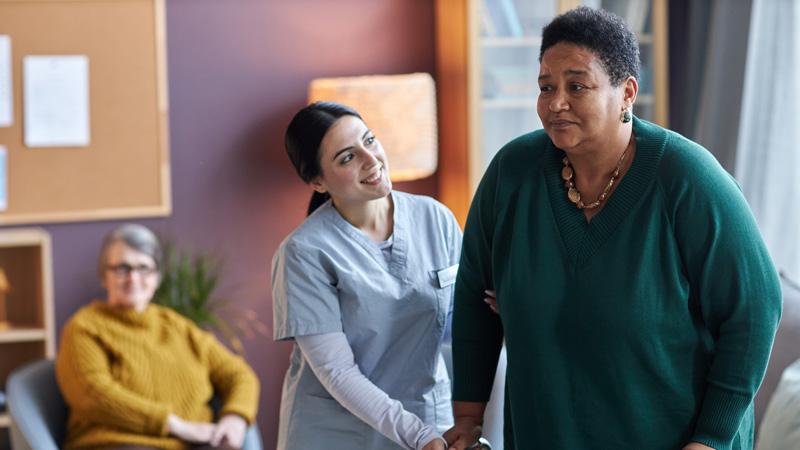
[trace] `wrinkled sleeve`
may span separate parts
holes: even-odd
[[[447,236],[449,255],[451,264],[459,264],[461,255],[463,234],[458,222],[452,213],[449,209],[446,210],[447,230]]]
[[[693,181],[677,197],[674,212],[674,229],[690,284],[690,303],[698,305],[699,314],[713,341],[713,360],[707,375],[705,394],[692,440],[706,444],[718,450],[729,449],[764,375],[781,312],[781,296],[779,279],[746,201],[731,177],[703,154],[704,160],[685,171],[681,176],[693,176]]]
[[[85,327],[70,321],[64,328],[56,364],[56,376],[61,391],[73,414],[95,423],[113,427],[130,432],[146,435],[167,436],[167,417],[170,411],[168,405],[151,400],[131,391],[116,381],[111,374],[110,363],[111,355],[107,353],[93,333]]]
[[[455,290],[453,322],[453,353],[454,383],[453,400],[460,401],[487,402],[490,395],[503,337],[503,332],[500,318],[483,302],[484,290],[494,288],[491,264],[495,216],[495,197],[499,160],[497,156],[489,167],[480,183],[470,208],[465,228],[459,268]]]
[[[459,264],[461,253],[463,234],[458,222],[451,211],[443,205],[445,222],[444,229],[444,237],[448,254],[448,263],[451,265]],[[446,320],[446,328],[442,342],[452,345],[452,323],[455,292],[455,288],[453,288]]]
[[[216,392],[220,394],[222,405],[219,412],[220,417],[227,414],[235,414],[241,416],[250,424],[254,422],[257,410],[260,386],[258,379],[252,369],[243,358],[232,353],[210,333],[202,330],[193,324],[189,324],[194,339],[204,348],[211,382]]]
[[[274,256],[272,266],[272,280],[274,340],[284,340],[298,336],[342,331],[342,326],[336,281],[326,269],[326,264],[320,251],[307,248],[290,240],[283,243]]]
[[[343,332],[336,332],[319,335],[299,336],[296,340],[298,346],[322,385],[340,404],[357,417],[394,442],[407,449],[419,450],[434,439],[442,439],[433,426],[425,424],[419,417],[405,410],[401,402],[391,398],[364,375],[355,362],[353,352]]]

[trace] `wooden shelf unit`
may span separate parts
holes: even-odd
[[[47,330],[43,328],[12,328],[12,329],[0,331],[0,344],[5,343],[37,341],[47,341]]]
[[[6,296],[6,314],[10,327],[0,330],[0,389],[4,389],[9,374],[19,367],[33,361],[44,358],[54,358],[55,354],[51,248],[49,233],[39,228],[21,228],[19,229],[0,229],[0,267],[4,270],[9,283],[10,289]],[[0,415],[0,429],[7,428],[11,421],[6,412]]]

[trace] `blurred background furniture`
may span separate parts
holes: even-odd
[[[782,284],[784,299],[784,307],[781,322],[776,337],[766,376],[757,395],[755,405],[757,432],[757,449],[762,450],[780,450],[792,448],[800,448],[800,344],[800,291],[800,286],[782,274]]]
[[[781,379],[783,372],[796,361],[800,359],[800,285],[781,274],[781,281],[783,296],[783,311],[780,324],[777,332],[765,377],[755,399],[755,419],[757,434],[769,402],[776,390]]]
[[[34,362],[14,371],[9,378],[7,386],[8,404],[11,420],[11,440],[13,450],[58,450],[64,438],[68,411],[56,381],[54,361],[48,359]],[[242,450],[263,450],[261,436],[256,426],[250,426],[246,435]]]
[[[9,374],[14,370],[32,361],[55,357],[54,320],[51,250],[51,240],[48,232],[39,228],[17,228],[0,231],[0,266],[5,274],[5,287],[4,324],[0,330],[0,390],[4,390]],[[0,410],[0,450],[9,448],[10,419],[7,411]]]
[[[779,383],[769,402],[761,421],[757,437],[757,450],[779,450],[800,448],[800,359],[788,367],[783,373]]]
[[[58,450],[64,437],[67,418],[67,410],[55,379],[54,360],[41,360],[22,367],[11,374],[7,383],[8,393],[8,406],[11,417],[11,434],[12,448],[16,449]]]

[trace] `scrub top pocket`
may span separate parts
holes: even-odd
[[[454,284],[440,288],[439,277],[439,272],[443,269],[429,270],[429,285],[436,297],[436,312],[437,316],[436,318],[437,326],[441,329],[446,327],[448,317],[452,312],[452,300],[454,292],[453,290]]]

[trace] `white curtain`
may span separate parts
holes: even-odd
[[[750,204],[777,268],[794,280],[800,280],[800,2],[793,0],[753,0],[747,52],[747,58],[735,174]]]
[[[695,101],[690,101],[688,105],[697,104],[697,110],[693,116],[694,128],[692,134],[693,139],[711,151],[728,172],[734,171],[738,134],[735,127],[741,120],[742,95],[745,73],[748,22],[750,21],[751,5],[750,0],[715,0],[710,3],[710,11],[702,11],[709,6],[705,1],[693,1],[690,7],[690,20],[694,20],[694,13],[701,13],[696,22],[690,25],[707,27],[707,30],[689,30],[690,36],[696,37],[705,36],[705,50],[701,53],[692,47],[702,46],[704,41],[689,42],[688,58],[702,56],[704,67],[700,68],[687,67],[690,77],[702,76],[700,87],[691,86],[690,91],[699,98]],[[695,61],[690,60],[686,62],[691,66]],[[671,31],[678,31],[676,27],[672,27]]]

